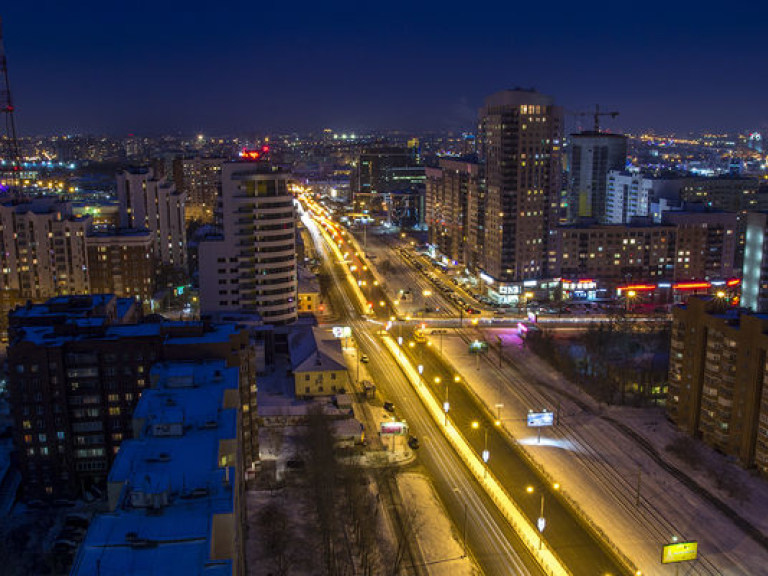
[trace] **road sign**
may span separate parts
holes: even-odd
[[[485,449],[487,450],[483,450],[482,454],[482,458],[485,463],[487,463],[490,455],[489,450]]]
[[[549,411],[545,411],[543,412],[529,412],[527,415],[527,426],[534,427],[553,426],[554,422],[554,413]]]
[[[690,542],[680,542],[664,545],[662,551],[662,564],[674,563],[693,560],[697,558],[697,541],[692,541]]]
[[[546,519],[543,517],[539,517],[537,521],[537,525],[539,532],[543,532],[546,526]]]

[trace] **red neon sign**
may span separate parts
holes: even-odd
[[[637,285],[629,285],[617,288],[621,291],[627,290],[642,291],[650,291],[655,290],[658,286],[651,284],[641,284]]]
[[[678,283],[673,285],[673,289],[688,290],[710,288],[710,282],[690,282],[688,283]]]
[[[732,279],[727,281],[726,285],[730,287],[733,286],[739,285],[741,281],[740,279]]]

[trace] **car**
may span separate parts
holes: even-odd
[[[413,450],[417,450],[420,446],[418,438],[412,435],[410,435],[407,442],[409,447]]]
[[[367,355],[363,354],[360,359],[361,362],[365,364],[369,363],[369,358]]]
[[[392,413],[395,411],[395,407],[393,403],[388,401],[387,401],[383,403],[383,409],[387,411]]]

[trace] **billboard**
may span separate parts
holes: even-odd
[[[347,338],[351,337],[352,333],[351,331],[351,327],[347,326],[333,326],[332,329],[333,336],[337,338]]]
[[[554,422],[554,412],[545,411],[543,412],[529,412],[527,415],[527,426],[534,427],[553,426]]]
[[[694,560],[697,558],[697,542],[693,541],[691,542],[680,542],[664,545],[662,551],[662,564],[666,564]]]
[[[382,422],[381,424],[380,431],[381,435],[405,435],[407,432],[407,424],[404,422],[392,421],[387,422]]]

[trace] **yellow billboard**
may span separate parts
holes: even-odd
[[[681,542],[670,544],[663,546],[662,555],[662,564],[674,563],[679,562],[694,560],[697,558],[697,542]]]

